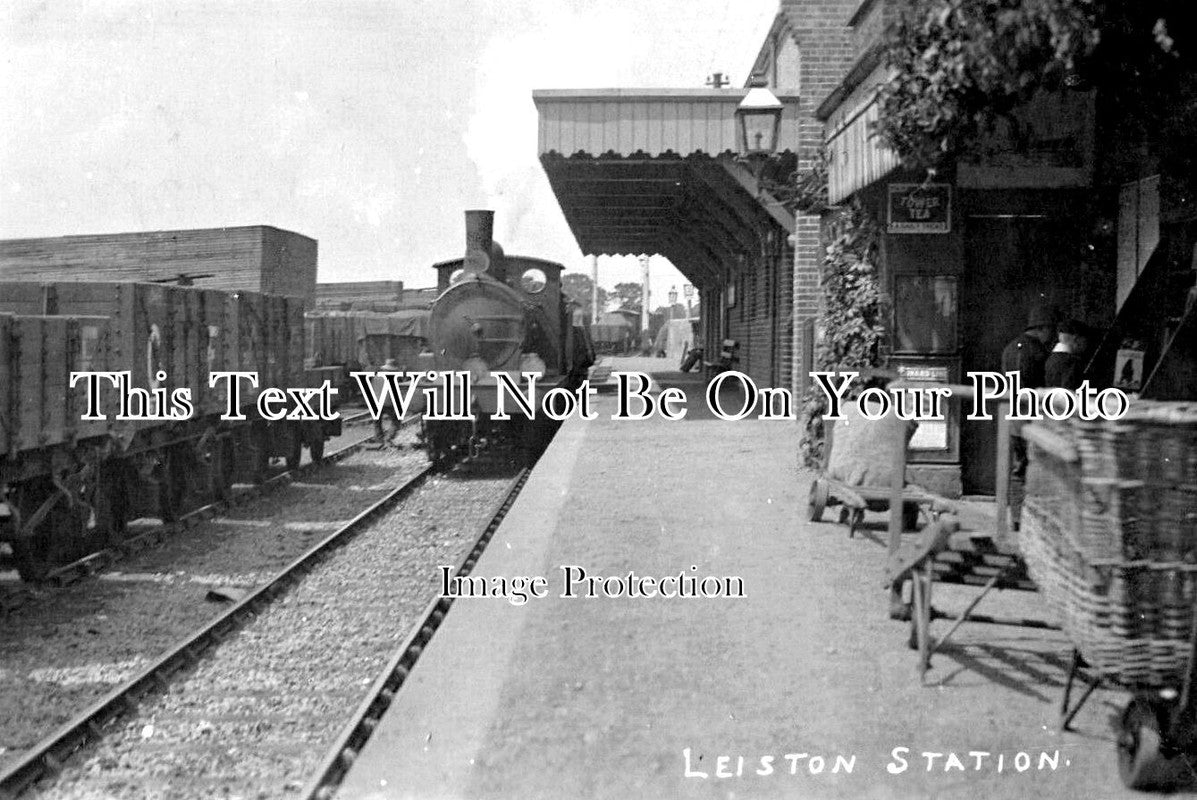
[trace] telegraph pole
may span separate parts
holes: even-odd
[[[642,269],[642,299],[641,326],[642,343],[645,348],[649,347],[648,339],[649,325],[649,312],[650,296],[649,281],[650,277],[649,266],[650,260],[648,255],[640,255],[640,262]]]
[[[597,254],[591,254],[592,289],[591,306],[592,315],[591,316],[591,324],[595,326],[598,322],[597,316],[598,314],[598,277]]]

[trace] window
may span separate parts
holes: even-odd
[[[542,292],[545,288],[547,284],[547,277],[545,272],[538,268],[529,268],[523,274],[521,278],[521,286],[526,293],[531,294],[536,294]]]

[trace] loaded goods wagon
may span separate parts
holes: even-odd
[[[377,281],[335,282],[319,282],[316,286],[316,306],[321,309],[340,310],[349,310],[353,309],[370,310],[376,305],[397,307],[403,303],[404,290],[402,281]]]
[[[23,577],[41,579],[52,568],[121,538],[126,521],[143,516],[171,521],[189,509],[227,496],[234,481],[261,481],[271,457],[282,456],[294,468],[306,444],[315,461],[322,457],[324,440],[339,431],[339,422],[300,420],[266,421],[255,413],[259,389],[317,386],[324,374],[304,371],[303,314],[300,300],[248,292],[227,292],[158,284],[97,282],[0,282],[0,539],[9,541]],[[82,420],[87,394],[83,382],[70,389],[70,372],[105,370],[130,373],[129,385],[146,391],[189,389],[195,411],[175,419],[118,420],[119,392],[106,381],[100,381],[103,420]],[[242,420],[228,420],[226,386],[209,387],[209,374],[219,371],[257,371],[258,389],[242,383]],[[169,405],[151,416],[164,417]]]
[[[318,366],[340,365],[356,370],[372,370],[380,368],[387,360],[395,360],[397,368],[404,371],[417,369],[416,357],[427,347],[428,310],[409,310],[387,313],[348,311],[325,311],[307,312],[305,319],[308,364]]]
[[[305,307],[314,307],[316,296],[317,242],[301,234],[261,225],[223,228],[86,235],[0,240],[0,280],[73,281],[169,282],[226,290],[241,290],[299,298]]]
[[[68,389],[68,376],[73,371],[106,369],[108,319],[104,317],[23,316],[0,314],[0,421],[0,459],[11,453],[35,451],[94,436],[107,435],[109,423],[103,420],[84,420],[86,396]]]

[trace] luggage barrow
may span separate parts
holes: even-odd
[[[955,515],[943,515],[924,529],[913,551],[894,553],[887,568],[886,584],[892,593],[890,617],[910,624],[908,646],[918,652],[917,668],[922,683],[931,665],[931,656],[948,642],[965,622],[1056,630],[1057,626],[1042,620],[1020,617],[1001,617],[973,612],[993,590],[1037,591],[1037,587],[1027,574],[1025,564],[1016,550],[987,532],[962,530]],[[944,612],[932,606],[932,590],[935,583],[976,586],[979,590],[961,613]],[[932,637],[931,624],[936,619],[953,620],[952,626],[940,636]],[[910,601],[902,600],[902,588],[909,581]]]
[[[848,535],[851,539],[863,522],[865,510],[887,511],[893,498],[889,487],[851,486],[824,475],[812,482],[808,506],[810,520],[816,522],[822,521],[824,510],[831,505],[840,505],[839,522],[848,526]],[[952,510],[954,506],[949,501],[912,484],[907,484],[903,489],[901,501],[903,526],[906,530],[917,530],[921,513],[931,521],[941,513]]]
[[[892,509],[897,498],[905,497],[907,488],[897,479],[889,489],[891,500],[888,535],[888,557],[885,584],[890,590],[890,618],[909,622],[908,647],[918,651],[917,669],[922,683],[931,665],[931,656],[948,642],[953,634],[966,622],[1053,630],[1059,627],[1041,620],[1018,617],[999,617],[974,613],[979,604],[994,590],[1038,591],[1030,578],[1020,552],[1008,536],[1008,488],[1011,428],[1006,416],[1006,401],[1000,401],[997,416],[998,420],[995,513],[992,519],[986,518],[982,526],[964,529],[955,513],[939,514],[922,532],[912,548],[902,546],[902,534],[910,529]],[[960,614],[941,612],[932,606],[932,588],[936,582],[974,586],[980,589]],[[893,454],[892,476],[903,476],[909,448],[902,444]],[[932,638],[931,625],[935,619],[953,620],[954,624],[939,638]],[[966,400],[972,397],[972,387],[952,385],[953,395]],[[903,588],[909,582],[910,601],[903,599]]]
[[[887,511],[893,501],[893,489],[888,486],[851,486],[828,475],[830,461],[835,439],[835,426],[825,420],[825,439],[822,457],[822,474],[811,483],[808,504],[808,517],[810,521],[821,523],[825,509],[831,505],[840,505],[839,522],[848,526],[848,537],[852,538],[863,522],[865,510]],[[904,483],[905,457],[903,453],[902,469],[903,481],[901,502],[903,527],[907,530],[917,530],[921,513],[931,522],[940,514],[954,510],[954,504],[949,500],[929,492],[915,485]]]
[[[1194,685],[1197,680],[1197,598],[1191,607],[1189,627],[1183,652],[1183,667],[1153,676],[1150,683],[1108,673],[1119,667],[1107,664],[1106,674],[1089,666],[1080,649],[1074,648],[1060,708],[1061,731],[1069,731],[1072,721],[1096,689],[1103,685],[1128,691],[1131,696],[1118,718],[1116,749],[1120,779],[1128,788],[1147,791],[1171,791],[1197,781],[1197,698]],[[1025,436],[1043,449],[1066,461],[1076,459],[1076,454],[1067,452],[1047,434],[1032,430]],[[1078,676],[1088,684],[1077,703],[1070,707],[1070,699]]]

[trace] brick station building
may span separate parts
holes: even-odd
[[[862,0],[847,18],[850,60],[832,86],[819,97],[816,115],[823,124],[829,163],[829,200],[833,205],[858,201],[881,226],[878,262],[880,289],[891,301],[885,349],[889,367],[916,379],[958,382],[970,371],[1000,371],[1002,348],[1024,328],[1030,307],[1044,303],[1097,329],[1099,344],[1085,374],[1097,387],[1117,384],[1127,353],[1138,347],[1143,373],[1131,388],[1159,398],[1193,398],[1192,364],[1197,362],[1197,321],[1187,301],[1197,265],[1197,216],[1192,203],[1160,192],[1178,145],[1156,137],[1153,124],[1132,118],[1106,87],[1080,86],[1040,92],[999,120],[969,151],[927,182],[926,174],[903,171],[896,156],[871,135],[871,124],[878,119],[877,90],[890,76],[883,54],[887,26],[899,9],[899,0]],[[991,494],[995,483],[996,425],[962,420],[959,404],[954,404],[946,425],[928,425],[916,454],[920,482],[948,493]]]

